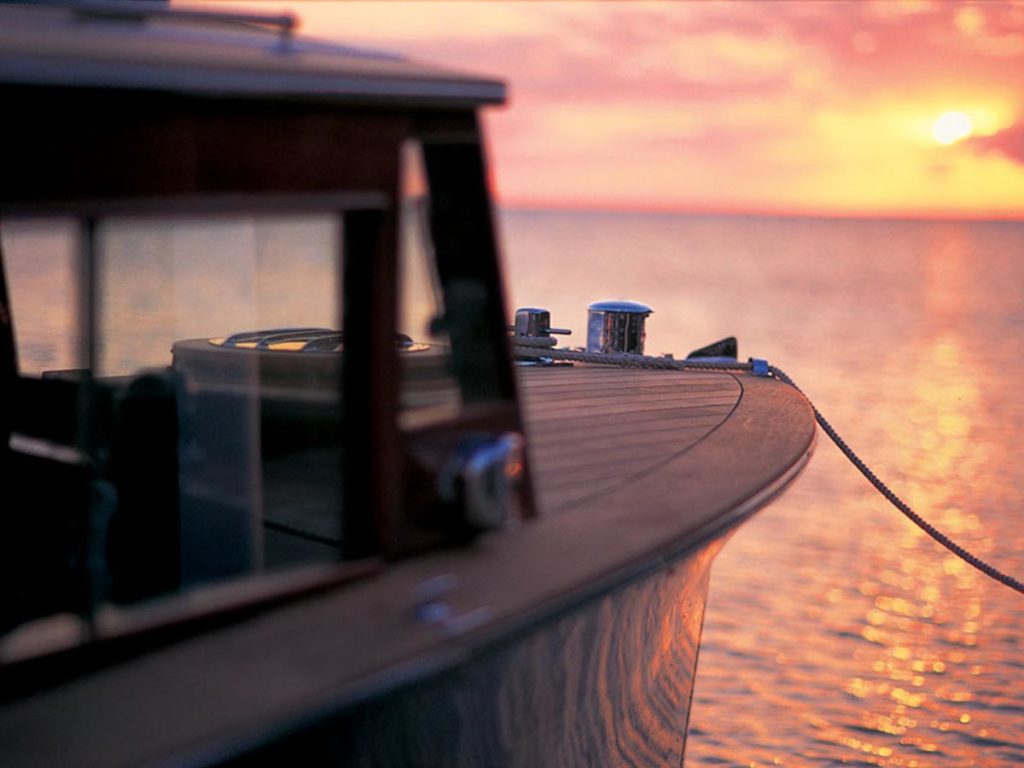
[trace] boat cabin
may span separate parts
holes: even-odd
[[[0,31],[0,96],[5,106],[0,204],[5,285],[0,284],[0,449],[6,492],[0,579],[0,630],[65,611],[89,621],[104,604],[122,606],[220,579],[272,573],[294,566],[392,558],[469,538],[530,511],[498,265],[478,109],[506,97],[502,83],[457,75],[370,52],[325,50],[292,37],[293,19],[180,14],[88,4],[80,8],[6,9]]]

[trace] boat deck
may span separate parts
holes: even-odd
[[[541,516],[586,510],[585,520],[615,525],[644,516],[644,524],[627,526],[626,536],[651,540],[636,545],[656,547],[658,541],[694,542],[758,509],[787,483],[808,459],[814,443],[815,425],[810,406],[798,392],[776,380],[736,373],[628,369],[579,365],[571,367],[521,368],[520,382],[524,397],[536,492]]]
[[[639,481],[665,463],[679,457],[722,425],[738,405],[744,391],[739,379],[730,374],[628,369],[600,366],[520,368],[539,508],[545,514],[573,508],[625,485]]]

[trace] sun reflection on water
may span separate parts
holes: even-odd
[[[692,740],[687,765],[767,763],[779,755],[790,765],[997,766],[1024,763],[1024,726],[1019,689],[1021,675],[1019,598],[939,546],[870,489],[830,444],[821,443],[811,467],[788,496],[742,530],[723,554],[713,578],[694,718],[703,738]],[[993,250],[981,251],[979,231],[966,225],[944,224],[920,229],[913,256],[904,253],[900,276],[884,268],[893,250],[880,243],[878,261],[861,257],[876,296],[854,295],[850,282],[830,297],[859,319],[830,364],[817,359],[815,371],[841,370],[832,379],[788,370],[868,463],[912,507],[970,551],[1018,577],[1024,569],[1024,539],[1017,512],[1024,502],[1024,450],[1018,437],[1024,426],[1024,400],[1018,392],[1024,336],[1019,333],[1019,292],[1024,266],[1005,256],[1009,229],[991,231]],[[718,668],[730,660],[752,703],[746,716],[735,698],[727,716],[744,723],[717,735],[715,697],[739,691]],[[742,672],[757,657],[732,658],[734,624],[742,638],[755,633],[770,663]],[[756,594],[764,617],[731,616]],[[770,724],[744,736],[751,717]],[[714,647],[716,632],[724,634],[725,654]],[[863,361],[863,367],[852,371],[849,360]],[[904,311],[908,321],[894,332]],[[763,596],[774,588],[783,598]]]
[[[890,544],[896,551],[891,567],[861,585],[861,594],[873,598],[863,613],[860,635],[877,649],[867,661],[872,675],[851,677],[844,688],[847,694],[864,701],[862,728],[898,738],[899,746],[930,754],[938,749],[929,735],[933,730],[974,732],[973,716],[960,707],[971,703],[973,696],[963,685],[961,672],[952,683],[947,672],[968,662],[967,650],[978,644],[983,606],[977,589],[978,573],[951,554],[942,555],[920,529],[907,522]],[[927,510],[939,529],[969,540],[971,549],[982,554],[993,548],[977,514],[964,510],[961,502],[976,467],[985,461],[984,445],[973,436],[981,395],[977,365],[956,333],[947,330],[923,345],[917,363],[908,373],[911,394],[906,421],[892,419],[889,438],[898,448],[898,465],[908,468],[903,496],[914,509]],[[941,294],[933,309],[948,313],[956,308]],[[871,752],[881,758],[892,757],[892,747]],[[983,673],[981,667],[968,669],[968,677]]]

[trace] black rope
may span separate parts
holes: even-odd
[[[1024,583],[1003,572],[977,557],[944,534],[924,519],[899,497],[882,481],[871,470],[848,445],[808,398],[817,422],[840,450],[872,485],[895,507],[933,539],[960,558],[988,576],[1020,593],[1024,593]],[[776,378],[804,394],[788,375],[776,366],[770,366],[769,371]]]

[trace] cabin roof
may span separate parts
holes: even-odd
[[[398,56],[291,35],[292,17],[173,10],[142,3],[86,3],[73,6],[0,7],[0,84],[84,87],[172,92],[219,97],[310,99],[324,101],[351,101],[413,106],[464,107],[505,102],[505,83],[423,65]]]

